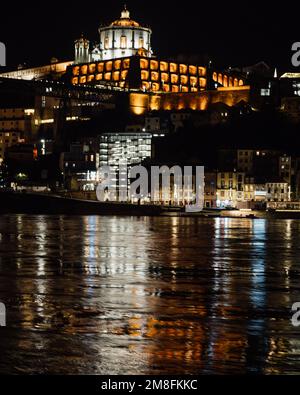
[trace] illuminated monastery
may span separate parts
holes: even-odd
[[[213,87],[236,88],[244,86],[244,80],[234,75],[229,75],[215,71],[208,70],[206,66],[173,62],[154,57],[151,47],[151,36],[152,32],[150,28],[143,27],[137,22],[131,19],[129,11],[125,7],[120,18],[109,25],[99,28],[100,42],[94,49],[90,50],[90,45],[88,40],[82,37],[75,41],[75,60],[72,69],[72,84],[80,84],[111,85],[122,88],[136,89],[145,92],[186,93],[203,91],[209,89],[209,80],[213,82]]]
[[[245,75],[232,71],[225,72],[213,69],[211,65],[201,64],[191,64],[163,59],[155,57],[151,45],[152,29],[143,26],[130,17],[130,13],[125,6],[121,14],[120,18],[107,25],[99,27],[99,43],[91,49],[89,40],[83,37],[75,41],[75,52],[73,61],[59,63],[55,60],[49,65],[27,69],[19,69],[15,71],[3,73],[0,77],[30,80],[60,80],[63,76],[63,81],[71,83],[74,88],[88,89],[92,87],[101,90],[111,90],[117,96],[119,91],[125,93],[129,99],[130,111],[136,114],[144,114],[148,111],[157,110],[194,110],[198,111],[207,110],[212,103],[223,103],[229,106],[234,106],[242,101],[246,103],[250,102],[250,87],[246,84]]]

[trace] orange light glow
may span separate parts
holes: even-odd
[[[150,83],[146,81],[143,81],[142,84],[142,89],[148,91],[150,88]]]
[[[176,74],[171,74],[171,83],[174,84],[178,84],[179,78],[180,77]]]
[[[150,63],[150,69],[153,70],[158,70],[158,62],[154,60],[151,60]]]
[[[190,79],[190,84],[193,88],[194,87],[196,86],[198,81],[197,77],[195,77],[191,76]]]
[[[102,73],[104,70],[104,63],[100,63],[97,65],[97,69],[99,73]]]
[[[157,83],[152,83],[152,91],[156,92],[159,91],[160,87],[161,86]]]
[[[158,72],[156,72],[152,71],[151,74],[151,80],[154,81],[158,81],[159,77],[159,76]]]
[[[206,68],[204,67],[198,67],[198,72],[199,76],[203,76],[202,77],[206,76]]]
[[[83,65],[82,67],[81,65],[81,73],[82,75],[86,75],[87,73],[88,68],[87,65]]]
[[[149,71],[145,70],[142,70],[141,73],[141,79],[144,80],[149,80]]]
[[[127,58],[123,60],[123,68],[125,69],[129,69],[130,65],[130,59]]]
[[[88,68],[89,68],[89,72],[90,74],[94,74],[96,70],[96,65],[97,64],[94,63],[90,64]]]
[[[196,75],[197,73],[197,67],[195,66],[190,65],[189,68],[189,74],[192,75]]]
[[[170,92],[170,86],[168,84],[164,84],[163,87],[163,91],[166,92]]]
[[[77,65],[76,67],[73,67],[73,76],[78,76],[80,71],[80,69]]]
[[[128,74],[128,70],[125,70],[121,72],[121,78],[122,80],[126,80]]]
[[[166,62],[160,62],[160,69],[163,73],[164,72],[168,71],[169,67],[168,68],[168,63]]]
[[[112,61],[108,61],[110,62],[106,62],[105,65],[106,71],[112,71],[112,65],[113,65]]]
[[[180,80],[182,85],[187,85],[188,83],[188,77],[184,75],[181,75]]]
[[[121,72],[117,71],[113,73],[113,80],[115,81],[119,81],[120,79],[120,73]]]
[[[111,79],[111,73],[109,72],[107,73],[105,73],[104,78],[106,81],[110,81]]]
[[[161,80],[165,82],[168,82],[169,80],[169,74],[167,73],[162,73],[161,76]]]
[[[178,69],[178,65],[175,63],[170,63],[170,72],[172,73],[176,73]]]
[[[114,69],[116,70],[120,70],[121,68],[121,64],[122,64],[121,60],[116,60],[114,63]]]
[[[130,108],[133,114],[137,115],[141,115],[145,113],[148,109],[149,103],[149,97],[147,94],[131,93],[129,99]]]
[[[224,75],[223,81],[223,85],[224,87],[228,87],[228,79],[227,75]]]
[[[184,64],[180,64],[180,74],[187,74],[188,67],[186,67],[188,66]]]
[[[141,69],[148,69],[149,67],[149,62],[148,60],[143,58],[144,59],[140,59],[140,65]]]
[[[206,86],[207,82],[205,78],[199,78],[199,84],[201,88],[206,88]]]

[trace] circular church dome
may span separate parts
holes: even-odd
[[[128,57],[134,56],[142,51],[145,56],[152,57],[151,40],[151,36],[152,32],[150,28],[144,27],[137,22],[130,18],[130,13],[125,6],[121,14],[120,18],[116,20],[107,26],[102,26],[99,28],[100,40],[99,49],[101,53],[101,59],[105,60]]]
[[[125,6],[123,11],[122,11],[120,19],[117,20],[113,22],[110,26],[131,27],[140,27],[140,24],[137,22],[131,19],[130,18],[130,13]]]

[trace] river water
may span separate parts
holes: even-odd
[[[53,374],[155,374],[300,373],[300,328],[291,324],[293,302],[300,301],[300,221],[233,219],[219,218],[211,219],[152,217],[51,216],[10,215],[0,217],[0,302],[5,303],[7,311],[7,326],[0,328],[0,373]]]

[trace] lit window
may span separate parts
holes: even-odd
[[[125,36],[121,36],[120,41],[120,45],[121,49],[126,49],[127,47],[127,37]]]
[[[161,80],[165,82],[168,82],[169,78],[169,75],[166,73],[162,73],[161,76]]]
[[[118,71],[116,72],[114,72],[113,75],[113,80],[115,81],[119,81],[120,79],[120,72]]]
[[[99,63],[97,67],[98,72],[101,73],[104,71],[104,63]]]
[[[141,36],[141,38],[139,38],[139,48],[144,48],[144,40]]]
[[[149,72],[145,70],[142,70],[141,73],[142,80],[148,80],[149,78]]]
[[[96,65],[94,64],[90,64],[89,67],[89,73],[93,74],[94,72],[95,74],[96,69]]]
[[[86,75],[88,70],[88,69],[87,65],[83,65],[81,68],[81,73],[82,75]]]
[[[166,62],[160,62],[160,70],[163,71],[168,71],[168,63]]]
[[[154,81],[158,81],[159,75],[157,72],[151,72],[151,80]]]
[[[176,73],[177,71],[177,64],[173,63],[170,63],[170,70],[172,73]]]
[[[148,69],[149,65],[149,63],[147,59],[141,59],[140,61],[140,65],[141,69]]]
[[[172,84],[177,84],[179,79],[179,78],[177,74],[171,74],[171,80]]]
[[[114,63],[114,69],[116,70],[120,70],[121,68],[121,60],[116,60]]]
[[[158,68],[158,62],[153,60],[150,61],[150,66],[151,70],[157,70]]]
[[[187,74],[188,67],[186,66],[188,65],[180,64],[180,74]]]
[[[197,71],[197,68],[194,66],[189,66],[189,74],[194,75],[196,75]]]
[[[105,40],[104,47],[105,49],[109,49],[109,37],[106,37]]]
[[[270,89],[261,89],[261,96],[270,96]]]
[[[104,78],[106,81],[110,81],[111,79],[111,73],[109,72],[104,74]]]

